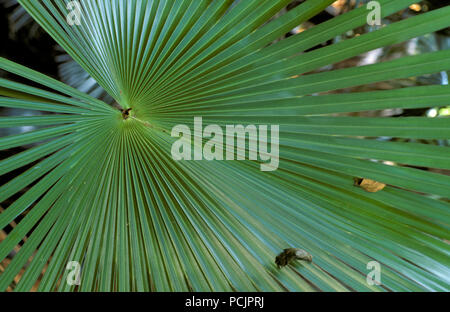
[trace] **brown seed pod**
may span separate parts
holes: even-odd
[[[292,248],[287,248],[289,249],[284,249],[284,251],[276,257],[275,262],[277,264],[278,268],[288,265],[291,261],[296,260],[304,260],[310,262],[312,262],[312,255],[302,249]]]

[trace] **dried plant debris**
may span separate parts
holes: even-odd
[[[386,184],[369,179],[361,178],[354,178],[354,185],[357,186],[358,186],[365,190],[365,191],[373,193],[378,192],[382,190],[386,187]]]
[[[312,262],[312,255],[306,251],[302,249],[292,248],[287,248],[289,249],[284,249],[284,251],[276,257],[275,262],[277,264],[278,268],[288,265],[291,261],[296,260],[304,260],[310,262]]]

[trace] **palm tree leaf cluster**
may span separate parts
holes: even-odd
[[[379,137],[418,139],[450,139],[449,118],[407,117],[403,118],[349,117],[339,113],[400,108],[418,108],[446,105],[450,102],[449,85],[421,86],[382,91],[330,94],[324,92],[384,81],[413,77],[450,70],[450,50],[425,53],[370,65],[311,73],[315,70],[381,47],[395,44],[450,26],[449,6],[384,26],[375,31],[318,49],[309,49],[367,23],[367,8],[360,7],[283,40],[272,43],[334,2],[327,0],[309,0],[272,20],[291,0],[181,0],[167,1],[83,0],[81,25],[69,26],[66,21],[68,0],[18,1],[73,59],[125,110],[131,109],[129,119],[118,109],[54,79],[0,57],[0,69],[40,84],[41,88],[0,78],[0,106],[48,112],[44,115],[0,117],[0,127],[40,126],[36,130],[0,138],[0,151],[34,143],[34,147],[0,161],[0,176],[31,164],[30,168],[0,186],[0,203],[29,188],[0,214],[0,228],[5,229],[21,215],[20,221],[0,243],[0,261],[21,243],[20,249],[0,274],[0,290],[6,290],[20,271],[27,266],[14,290],[29,291],[39,278],[39,291],[304,291],[448,291],[450,283],[450,204],[450,176],[414,168],[450,169],[449,147],[428,144],[381,141]],[[171,156],[171,129],[178,124],[192,125],[195,116],[203,116],[203,123],[224,126],[231,124],[275,124],[280,126],[280,163],[277,171],[261,172],[259,161],[174,161]],[[286,248],[300,248],[313,256],[313,262],[296,262],[278,269],[274,258]],[[405,0],[379,0],[384,18],[417,2]],[[377,260],[382,266],[382,285],[369,285],[366,280],[368,262]],[[75,260],[82,265],[80,286],[65,283],[69,273],[65,266]],[[355,178],[370,179],[387,185],[383,190],[371,193],[353,184]]]

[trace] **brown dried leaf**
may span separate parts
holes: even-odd
[[[284,251],[276,257],[275,262],[279,268],[288,265],[291,261],[296,260],[304,260],[310,262],[312,262],[312,255],[302,249],[292,248],[287,248],[289,249],[284,249]]]
[[[365,191],[374,193],[383,190],[386,186],[386,184],[369,179],[362,178],[364,179],[355,178],[355,185],[360,187],[365,190]]]

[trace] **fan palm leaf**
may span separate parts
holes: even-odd
[[[281,41],[273,42],[326,8],[334,1],[310,0],[275,19],[270,20],[291,0],[220,1],[204,0],[102,1],[84,0],[81,4],[81,25],[67,25],[67,1],[39,1],[18,1],[29,13],[124,109],[132,109],[130,118],[124,118],[122,112],[86,94],[42,74],[2,58],[0,68],[41,85],[42,89],[0,78],[0,106],[52,112],[48,115],[0,118],[0,127],[41,126],[36,131],[0,138],[0,149],[5,150],[33,143],[38,145],[0,161],[1,175],[31,164],[29,168],[0,187],[0,203],[27,189],[0,214],[0,228],[5,228],[19,216],[27,213],[0,244],[0,259],[5,259],[23,238],[31,233],[0,276],[0,289],[6,289],[24,266],[28,265],[15,290],[30,290],[45,269],[38,290],[74,291],[75,286],[64,282],[68,276],[67,263],[75,260],[82,264],[81,282],[77,289],[83,291],[316,291],[418,291],[422,290],[449,291],[450,280],[449,211],[450,178],[445,175],[413,168],[419,166],[450,170],[449,148],[411,142],[383,142],[376,137],[416,139],[449,139],[450,125],[448,118],[377,118],[340,116],[333,114],[392,108],[418,108],[450,103],[449,86],[425,86],[374,92],[317,95],[332,90],[450,70],[450,50],[411,56],[377,64],[316,73],[312,71],[386,45],[391,45],[450,26],[450,6],[391,24],[371,33],[308,52],[313,47],[366,23],[368,11],[364,6]],[[171,129],[178,124],[192,125],[195,116],[202,116],[205,124],[275,124],[280,126],[280,163],[277,171],[261,172],[257,161],[174,161],[171,156]],[[288,247],[301,248],[313,255],[313,263],[297,263],[278,270],[274,261],[277,254]],[[384,190],[373,194],[353,185],[355,177],[372,179],[387,184]],[[376,260],[382,266],[382,285],[369,285],[366,280],[368,262]],[[403,0],[379,0],[385,17],[416,2]]]

